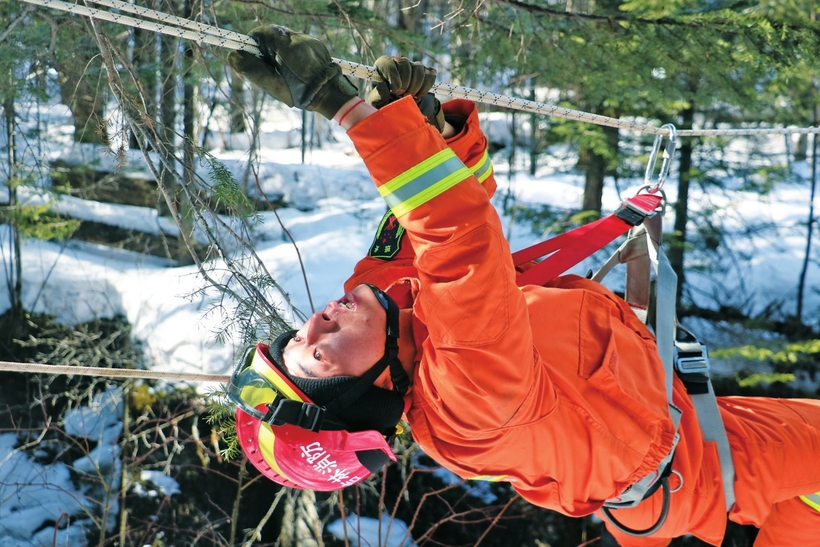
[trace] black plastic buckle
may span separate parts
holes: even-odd
[[[706,349],[703,345],[697,343],[698,349],[693,351],[691,348],[682,348],[676,344],[675,351],[675,367],[681,374],[700,374],[708,376],[711,367]]]
[[[277,402],[267,404],[268,411],[263,420],[263,421],[272,425],[283,425],[287,424],[292,425],[315,432],[319,432],[323,423],[326,410],[316,405],[282,398]]]
[[[645,219],[654,215],[656,211],[646,211],[638,207],[627,201],[624,201],[616,212],[613,214],[631,226],[639,226]]]
[[[676,371],[686,387],[687,391],[690,395],[697,395],[709,393],[710,364],[706,347],[698,342],[682,342],[678,341],[675,348],[674,365]]]

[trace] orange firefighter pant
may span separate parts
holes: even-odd
[[[820,511],[803,502],[798,496],[820,492],[820,400],[723,397],[718,400],[731,447],[735,476],[735,504],[728,516],[731,521],[761,528],[753,547],[787,547],[820,546]],[[679,493],[673,493],[669,523],[654,536],[646,538],[629,537],[608,527],[622,547],[665,547],[675,537],[689,533],[717,546],[724,530],[715,528],[725,526],[725,519],[715,520],[714,515],[703,515],[699,521],[685,523],[676,520],[674,516],[676,505],[683,513],[697,514],[697,504],[710,506],[709,500],[699,497],[703,492],[687,493],[685,488]],[[641,506],[626,511],[635,511],[637,519],[628,518],[633,528],[647,527],[657,515],[640,515]],[[648,503],[650,509],[658,504]],[[714,472],[705,468],[706,473]]]

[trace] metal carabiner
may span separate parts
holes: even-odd
[[[664,134],[663,133],[656,135],[651,154],[649,158],[644,181],[644,185],[649,188],[648,193],[655,193],[660,191],[669,173],[671,162],[677,143],[677,130],[673,124],[664,124],[661,129],[668,129],[668,142],[663,152],[663,160],[657,180],[653,185],[652,181],[659,152],[660,152]]]

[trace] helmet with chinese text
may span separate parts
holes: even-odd
[[[282,361],[282,350],[296,332],[291,331],[279,336],[271,346],[260,344],[250,347],[237,363],[228,387],[229,398],[237,405],[236,417],[237,437],[243,450],[253,465],[268,478],[285,486],[323,491],[338,489],[360,482],[396,458],[388,444],[404,411],[403,395],[409,381],[394,375],[397,352],[398,310],[391,314],[389,303],[385,307],[388,314],[388,338],[384,357],[361,377],[336,377],[320,379],[295,378],[287,373]],[[390,390],[375,387],[373,383],[380,373],[389,365],[396,389]],[[395,315],[395,321],[390,321],[390,315]]]

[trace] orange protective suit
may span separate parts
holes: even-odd
[[[446,142],[420,115],[412,101],[406,98],[388,106],[348,131],[375,182],[405,232],[391,239],[391,257],[362,259],[345,289],[366,281],[388,289],[401,307],[412,307],[417,358],[408,419],[415,439],[430,457],[463,478],[490,478],[507,481],[529,502],[572,516],[588,515],[656,468],[672,446],[675,430],[667,410],[664,375],[652,335],[621,298],[594,282],[574,276],[559,277],[545,286],[515,286],[516,274],[497,213],[488,200],[496,187],[491,175],[477,167],[487,150],[472,103],[462,101],[445,102],[445,115],[456,113],[468,120],[462,132]],[[820,401],[721,397],[719,403],[733,453],[737,501],[728,516],[735,522],[765,526],[758,545],[820,545],[820,523],[814,509],[794,498],[820,490]],[[664,546],[673,538],[688,533],[719,546],[725,530],[726,512],[716,446],[703,440],[694,409],[681,381],[674,379],[674,402],[683,412],[673,466],[671,508],[666,524],[651,538],[633,538],[612,530],[622,546]],[[635,508],[615,511],[617,519],[633,529],[647,528],[656,521],[662,497],[660,491]],[[803,542],[773,543],[763,537],[784,538],[786,527]],[[772,511],[787,503],[789,519]],[[481,172],[484,185],[473,174]],[[387,216],[382,227],[394,222]]]

